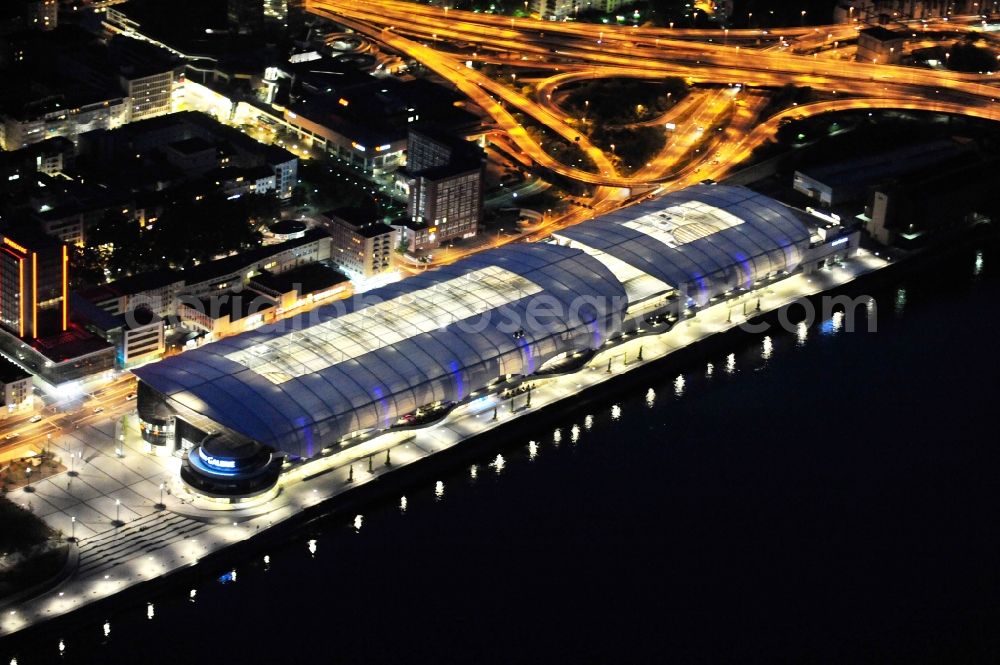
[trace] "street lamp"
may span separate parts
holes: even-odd
[[[71,542],[76,542],[75,533],[76,516],[71,516],[71,539],[70,537]]]
[[[116,499],[115,503],[116,505],[116,519],[115,521],[117,526],[121,526],[120,513],[120,507],[121,503],[120,499]]]

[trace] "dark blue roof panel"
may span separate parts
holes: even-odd
[[[571,244],[516,244],[475,254],[463,260],[245,334],[207,345],[134,371],[181,415],[200,423],[209,421],[287,453],[308,456],[352,433],[390,426],[398,417],[432,401],[461,401],[503,375],[530,374],[560,354],[598,348],[621,327],[628,305],[625,287],[603,260],[600,251],[657,278],[701,304],[720,293],[780,270],[794,271],[808,242],[808,232],[793,212],[778,203],[743,188],[703,185],[623,210],[559,232]]]

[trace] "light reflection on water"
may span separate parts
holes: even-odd
[[[821,334],[827,336],[835,335],[841,331],[843,327],[844,317],[844,313],[841,311],[837,311],[832,314],[830,318],[822,322],[819,329]]]
[[[672,388],[675,395],[679,397],[686,394],[686,399],[696,398],[718,382],[724,385],[731,381],[726,375],[735,375],[738,363],[744,373],[758,369],[767,372],[780,365],[781,356],[791,349],[803,347],[809,344],[840,344],[832,339],[844,330],[844,312],[835,312],[829,319],[811,327],[801,322],[790,332],[777,332],[758,341],[748,340],[742,348],[713,356],[713,361],[722,365],[725,374],[721,373],[711,381],[715,367],[711,361],[706,363],[704,375],[692,368],[674,378],[655,383],[645,391],[633,390],[630,395],[614,395],[618,403],[596,407],[595,415],[587,414],[582,421],[582,426],[565,422],[552,431],[552,446],[556,448],[562,439],[562,428],[569,427],[570,437],[573,442],[579,440],[581,429],[588,430],[610,423],[620,428],[628,426],[622,419],[622,409],[632,405],[645,403],[649,409],[660,409],[676,415],[682,407],[668,399],[656,404],[657,390],[667,391]],[[544,473],[547,464],[559,464],[559,455],[541,455],[547,443],[543,431],[534,433],[542,441],[530,440],[525,448],[525,439],[512,443],[512,447],[490,458],[482,459],[468,467],[471,478],[476,479],[479,466],[485,464],[494,470],[497,478],[485,483],[467,483],[451,484],[448,492],[455,492],[452,498],[461,496],[463,484],[477,492],[488,491],[495,485],[503,485],[510,482],[510,477],[499,475],[508,470],[515,475],[519,469],[531,468],[534,473]],[[901,314],[909,305],[915,313],[920,304],[921,290],[912,289],[913,302],[908,305],[907,288],[886,291],[885,300],[894,299],[893,313],[887,314],[886,318]],[[151,601],[143,607],[134,605],[123,609],[133,621],[126,618],[126,633],[130,631],[135,618],[152,620],[157,614]],[[111,645],[116,640],[108,640],[111,630],[111,621],[99,616],[89,629],[90,640],[96,643],[102,635]],[[446,474],[443,480],[435,481],[433,493],[426,484],[419,491],[425,502],[432,504],[443,497],[445,482],[452,482]],[[162,611],[151,628],[156,631],[161,623],[169,623],[171,616],[169,599],[157,599]],[[82,637],[67,634],[66,641],[71,648],[68,658],[79,657],[78,653],[87,648]],[[604,436],[592,436],[580,451],[613,443],[616,439]],[[388,507],[390,512],[398,514],[407,513],[408,501],[406,495],[399,498],[398,512],[390,501]],[[985,262],[981,252],[975,255],[973,275],[978,278],[984,270]],[[264,583],[250,574],[240,586],[248,584],[264,588]],[[206,609],[200,599],[196,606],[184,605],[204,618]],[[317,550],[317,539],[308,540],[309,557],[315,557]],[[123,630],[117,614],[113,614],[116,626],[116,638],[120,638]],[[362,516],[357,514],[353,522],[355,531],[360,531]],[[44,649],[54,656],[54,641],[48,641]],[[176,592],[184,601],[188,599],[187,586],[181,591]],[[854,324],[855,334],[864,334],[864,325]],[[377,511],[371,519],[370,524],[377,524],[380,517]],[[962,266],[968,280],[968,256]],[[868,316],[877,316],[875,308],[869,305]],[[419,517],[422,513],[417,509],[407,520]],[[21,663],[32,665],[35,661],[28,661],[22,653]],[[523,464],[526,460],[539,461],[530,467]],[[452,473],[464,475],[464,465]],[[186,621],[198,621],[198,616],[189,616]],[[633,411],[631,421],[642,417]],[[196,591],[191,589],[190,600],[194,600]],[[297,540],[295,547],[300,549],[302,540]],[[300,559],[307,555],[298,549]],[[350,516],[340,522],[341,529]],[[377,527],[367,526],[366,535],[372,529]],[[461,501],[451,500],[443,505]],[[572,417],[579,422],[579,414]],[[235,581],[235,568],[231,569]],[[610,405],[610,415],[605,411]],[[820,336],[813,337],[818,330]]]

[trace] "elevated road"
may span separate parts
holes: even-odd
[[[814,57],[815,50],[857,37],[858,24],[760,30],[713,31],[555,22],[453,10],[396,0],[307,0],[307,9],[421,64],[454,86],[484,111],[523,163],[596,187],[591,205],[593,213],[618,206],[655,186],[660,191],[684,187],[707,178],[721,179],[772,137],[787,119],[845,110],[899,109],[964,115],[999,120],[1000,73],[973,74]],[[579,81],[624,78],[655,80],[674,76],[705,88],[684,103],[685,122],[658,154],[629,174],[618,172],[615,156],[595,145],[583,130],[584,124],[558,105],[560,87]],[[790,86],[812,88],[830,100],[793,107],[764,118],[768,89]],[[905,23],[919,41],[932,33],[965,33],[981,29],[980,17],[963,17],[946,21]],[[556,137],[579,149],[574,157],[556,159],[543,145]],[[588,218],[587,212],[576,211],[562,219],[548,220],[540,232]],[[490,77],[475,67],[487,62],[506,68],[511,81]],[[517,71],[524,66],[532,70],[531,79],[518,86]],[[628,188],[633,196],[615,195],[615,188]],[[550,77],[538,79],[537,70],[552,72]],[[531,119],[521,122],[515,113]]]

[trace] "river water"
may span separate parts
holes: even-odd
[[[30,644],[0,645],[3,665],[15,654],[19,663],[518,663],[710,662],[995,661],[1000,652],[1000,453],[996,424],[999,366],[996,348],[1000,252],[993,238],[977,241],[874,290],[878,332],[847,332],[836,319],[764,338],[747,335],[711,358],[569,410],[552,424],[512,433],[508,442],[411,489],[365,507],[358,518],[340,516],[298,530],[283,545],[260,548],[203,570],[199,578],[123,604],[83,625],[54,625]]]

